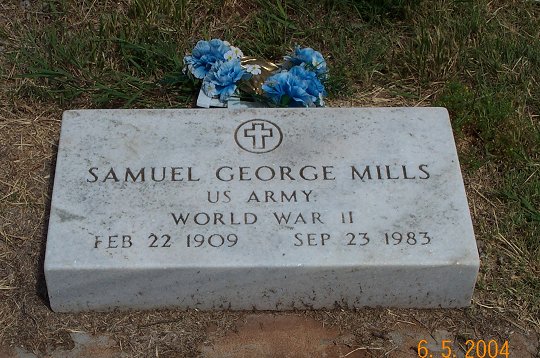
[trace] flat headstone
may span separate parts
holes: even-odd
[[[51,307],[56,311],[69,311],[169,307],[209,309],[252,309],[275,310],[317,308],[379,306],[402,307],[457,307],[469,305],[479,267],[479,258],[448,114],[444,108],[330,108],[324,109],[137,110],[85,110],[65,112],[62,123],[46,248],[45,273]]]

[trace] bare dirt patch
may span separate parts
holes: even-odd
[[[340,333],[338,327],[326,327],[316,320],[301,315],[279,314],[248,314],[237,324],[237,331],[222,336],[214,329],[210,328],[209,337],[217,334],[211,345],[204,345],[200,348],[202,356],[207,358],[230,357],[268,357],[272,356],[287,357],[311,357],[322,356],[335,357],[346,354],[352,350],[344,344],[340,343]]]

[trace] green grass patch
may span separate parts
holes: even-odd
[[[303,1],[260,1],[238,3],[236,7],[225,8],[222,1],[206,1],[202,3],[166,0],[152,2],[136,1],[121,3],[118,8],[84,8],[67,1],[49,1],[43,3],[47,20],[43,22],[43,12],[31,13],[29,28],[21,28],[20,47],[11,55],[20,76],[30,79],[24,93],[48,100],[54,100],[64,106],[71,106],[75,103],[96,107],[176,107],[189,106],[196,91],[189,81],[177,79],[175,88],[164,88],[161,79],[180,72],[184,55],[190,51],[198,39],[223,38],[240,47],[247,54],[264,58],[278,62],[297,45],[314,47],[325,54],[333,71],[328,85],[331,94],[338,96],[350,95],[359,84],[372,85],[374,74],[390,71],[384,59],[395,43],[392,30],[382,30],[408,8],[408,2],[393,2],[341,1],[321,3],[307,3]]]

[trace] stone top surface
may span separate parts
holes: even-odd
[[[173,267],[324,267],[376,265],[382,266],[417,265],[435,266],[449,264],[478,266],[478,254],[448,114],[444,108],[328,108],[320,109],[172,110],[85,110],[64,112],[52,201],[46,252],[46,270],[77,268],[131,269]]]

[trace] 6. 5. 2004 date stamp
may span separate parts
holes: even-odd
[[[417,353],[419,358],[458,358],[462,357],[467,358],[496,358],[503,357],[508,358],[510,357],[508,341],[504,341],[502,344],[495,340],[490,340],[486,342],[485,340],[467,340],[464,347],[462,347],[459,356],[456,350],[454,350],[450,340],[442,340],[440,348],[435,351],[431,351],[428,347],[428,340],[420,340],[417,346]],[[465,355],[463,357],[463,351],[465,351]]]

